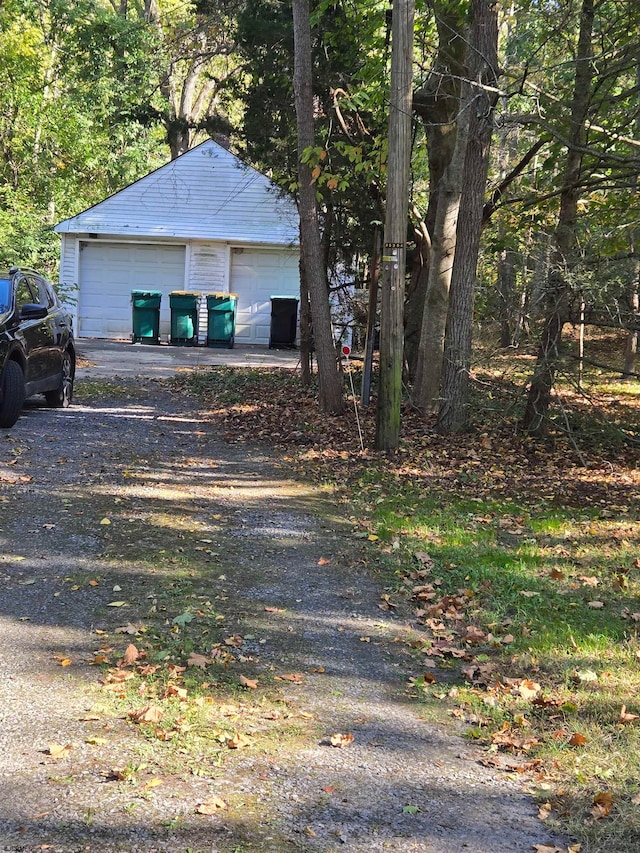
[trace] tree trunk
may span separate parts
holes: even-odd
[[[499,302],[500,344],[501,348],[507,348],[515,345],[518,320],[517,308],[520,309],[516,297],[516,271],[517,253],[511,250],[503,250],[499,257],[497,267],[497,290]]]
[[[640,228],[636,227],[633,231],[631,242],[631,253],[634,259],[632,266],[632,279],[627,296],[632,323],[637,324],[640,310]],[[635,367],[638,347],[638,331],[635,329],[628,332],[626,341],[622,379],[630,379],[635,371]],[[636,79],[638,90],[638,104],[635,123],[636,138],[640,138],[640,53],[639,51],[636,67]],[[632,182],[632,189],[637,192],[638,180],[637,175]]]
[[[558,220],[554,235],[555,246],[547,286],[546,301],[547,307],[536,365],[529,389],[522,425],[529,434],[541,434],[545,431],[546,421],[558,364],[563,329],[568,317],[571,295],[571,285],[568,274],[575,264],[576,233],[582,164],[591,87],[594,71],[592,57],[592,36],[594,17],[594,0],[582,0],[579,35],[575,64],[575,78],[570,120],[569,137]]]
[[[450,287],[456,243],[457,222],[461,198],[465,156],[468,139],[470,108],[471,89],[466,87],[466,102],[458,101],[459,117],[457,122],[454,151],[440,182],[435,222],[433,230],[427,289],[424,307],[413,394],[414,405],[424,413],[434,407],[439,395]]]
[[[404,292],[410,163],[411,159],[411,133],[412,67],[414,28],[414,0],[395,0],[392,15],[392,57],[388,138],[388,161],[387,198],[381,276],[380,362],[375,445],[378,450],[391,451],[397,448],[400,438],[404,327]]]
[[[450,0],[436,0],[434,6],[438,36],[438,48],[433,69],[423,87],[414,93],[413,108],[422,120],[426,136],[429,171],[429,201],[427,211],[424,218],[429,236],[433,235],[434,231],[442,181],[455,150],[457,119],[460,103],[461,80],[464,75],[465,41],[465,18],[464,5]],[[417,368],[419,348],[425,301],[429,278],[429,249],[419,244],[405,311],[405,357],[408,364],[410,378],[415,378]]]
[[[301,161],[304,150],[314,145],[314,108],[312,70],[311,34],[309,0],[293,0],[294,48],[294,85],[297,126],[299,195],[298,204],[300,217],[301,255],[309,294],[314,342],[318,368],[319,392],[319,406],[322,411],[339,414],[344,408],[342,385],[337,365],[336,351],[332,333],[326,270],[322,262],[322,245],[317,210],[315,188],[310,167]]]
[[[465,153],[463,186],[451,283],[451,289],[443,368],[441,402],[437,425],[437,431],[447,434],[465,431],[469,426],[470,375],[474,302],[479,248],[483,222],[483,212],[493,125],[493,111],[497,99],[495,90],[498,74],[497,48],[498,30],[497,7],[486,4],[486,0],[472,0],[472,19],[469,70],[470,81],[464,83],[465,94],[462,99],[469,114],[468,139]],[[494,91],[487,91],[484,86],[491,86]]]
[[[636,258],[633,264],[633,279],[627,295],[631,323],[637,324],[640,316],[640,261]],[[636,328],[628,331],[625,345],[624,362],[622,374],[622,379],[630,379],[634,377],[638,345],[638,332]]]

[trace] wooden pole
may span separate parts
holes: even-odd
[[[371,272],[369,286],[369,295],[365,349],[361,395],[361,405],[366,408],[370,402],[371,380],[376,328],[380,259],[380,230],[376,225],[374,236],[374,241],[371,262]]]
[[[414,21],[414,0],[393,0],[392,25],[392,48],[388,150],[387,198],[382,263],[381,294],[380,365],[375,445],[378,450],[391,451],[398,447],[400,438],[404,324],[404,296],[411,142],[413,77],[412,72]]]
[[[580,308],[579,344],[579,355],[578,378],[578,388],[581,392],[583,388],[584,368],[584,347],[585,325],[585,314],[586,304],[582,300]]]

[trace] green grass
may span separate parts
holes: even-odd
[[[229,429],[287,444],[288,462],[306,478],[335,485],[374,570],[379,573],[386,600],[415,622],[407,680],[426,717],[454,724],[485,751],[487,760],[510,759],[528,773],[528,782],[551,807],[549,821],[578,840],[583,853],[629,853],[640,848],[640,720],[628,715],[640,714],[640,510],[637,484],[640,382],[619,382],[614,373],[586,367],[584,393],[576,387],[576,362],[568,359],[558,387],[561,402],[551,408],[548,436],[540,441],[519,434],[517,423],[532,358],[492,353],[480,350],[473,401],[475,431],[464,437],[443,438],[408,408],[403,414],[403,442],[395,458],[360,454],[355,427],[346,413],[340,420],[314,414],[311,396],[296,385],[296,377],[260,372],[210,373],[199,378],[205,398]],[[360,412],[365,438],[371,442],[375,409]],[[311,452],[299,449],[296,434],[306,432],[315,438]],[[279,431],[284,406],[291,421],[290,439]],[[600,809],[598,796],[609,803]]]
[[[555,797],[550,819],[576,836],[590,850],[627,852],[636,846],[640,821],[634,799],[640,793],[640,725],[620,722],[621,707],[640,715],[640,646],[634,613],[639,607],[638,527],[635,515],[591,509],[536,507],[497,500],[469,501],[444,492],[433,498],[398,479],[386,479],[382,488],[369,471],[362,478],[354,513],[378,539],[371,546],[372,556],[387,579],[389,592],[403,597],[418,612],[423,603],[411,599],[409,589],[428,582],[440,597],[465,594],[464,612],[459,620],[442,618],[442,632],[468,656],[465,662],[493,663],[492,677],[474,683],[454,660],[437,658],[432,685],[419,675],[413,687],[431,716],[452,714],[469,723],[465,730],[470,738],[493,749],[493,737],[504,727],[536,738],[536,745],[522,754],[515,734],[506,751],[521,752],[523,762],[539,759],[535,772],[544,800]],[[554,704],[537,706],[508,687],[523,679],[537,683]],[[597,820],[590,816],[594,797],[603,790],[613,795],[611,814]],[[488,638],[474,646],[464,643],[464,627],[469,624],[480,628]],[[415,652],[416,667],[430,651],[429,641]],[[574,732],[587,739],[580,747],[568,744]],[[429,616],[416,619],[429,627]]]

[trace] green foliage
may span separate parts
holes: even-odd
[[[385,83],[387,65],[385,4],[379,3],[365,7],[327,0],[314,5],[312,12],[314,83],[317,101],[316,120],[317,145],[301,154],[303,161],[311,167],[330,251],[329,265],[349,266],[359,253],[368,254],[371,246],[371,223],[384,217],[382,209],[386,163],[386,106],[388,87]],[[290,8],[279,5],[274,7],[269,0],[251,0],[239,20],[240,48],[245,59],[241,95],[246,104],[243,126],[243,140],[248,156],[271,174],[286,188],[293,191],[297,188],[297,163],[295,113],[293,101],[293,40]]]

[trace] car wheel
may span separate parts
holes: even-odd
[[[75,364],[71,353],[67,350],[63,355],[60,386],[57,390],[44,393],[47,405],[57,408],[66,408],[70,406],[72,400],[73,394],[75,370]]]
[[[5,366],[4,376],[2,382],[2,393],[0,407],[0,428],[12,428],[20,415],[25,397],[24,376],[21,366],[15,361],[11,360]]]

